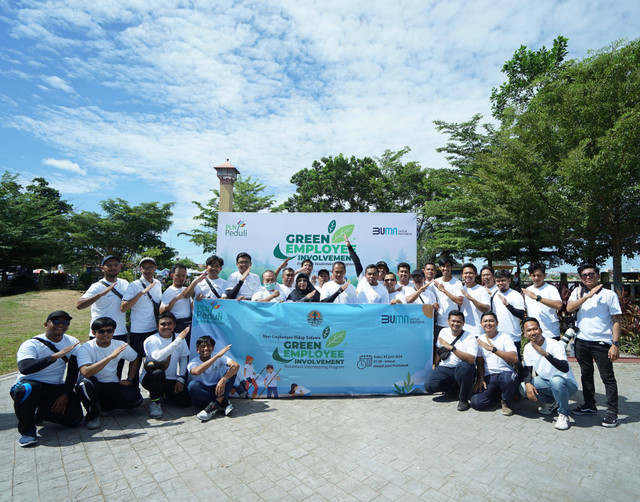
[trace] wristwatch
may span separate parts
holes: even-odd
[[[493,353],[495,354],[498,350],[495,346],[492,348],[492,353]]]
[[[540,295],[537,295],[536,300],[538,302],[540,302],[542,298]]]
[[[618,341],[613,341],[612,344],[617,347],[620,347],[620,342]]]
[[[456,348],[455,346],[452,346],[451,352],[455,352]]]

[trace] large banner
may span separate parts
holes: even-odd
[[[228,355],[240,364],[237,384],[243,392],[249,386],[249,393],[256,397],[267,397],[266,386],[276,387],[279,397],[295,397],[305,395],[325,395],[406,394],[423,392],[425,380],[432,366],[433,314],[431,305],[398,304],[363,304],[353,305],[310,303],[262,303],[228,300],[202,300],[195,303],[191,341],[192,358],[195,354],[195,342],[201,335],[210,335],[216,340],[215,353],[230,343],[232,347]],[[249,378],[255,380],[255,385],[249,385]]]
[[[235,270],[235,257],[241,250],[252,255],[252,271],[260,275],[264,270],[277,268],[286,258],[290,259],[289,266],[297,270],[306,258],[314,262],[314,274],[324,268],[330,270],[334,262],[343,261],[347,266],[347,277],[355,280],[355,270],[344,241],[346,234],[364,266],[381,260],[385,260],[394,273],[399,262],[408,262],[414,269],[416,264],[416,214],[396,213],[233,213],[219,212],[218,219],[217,252],[226,262],[221,276],[225,278]]]

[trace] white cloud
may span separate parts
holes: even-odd
[[[78,164],[66,159],[58,159],[48,158],[43,160],[43,164],[49,166],[62,170],[69,171],[77,174],[86,175],[87,171],[81,168]]]
[[[50,87],[61,90],[68,93],[72,93],[73,89],[68,83],[61,78],[56,76],[42,76],[42,80]]]

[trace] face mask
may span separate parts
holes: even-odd
[[[274,283],[265,283],[264,286],[267,291],[272,291],[275,289],[276,285],[275,281]]]

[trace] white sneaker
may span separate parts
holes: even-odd
[[[212,402],[208,405],[201,411],[196,415],[197,418],[204,422],[209,420],[214,417],[214,416],[217,412],[217,409],[214,402]]]
[[[565,430],[569,429],[570,425],[569,421],[569,417],[566,415],[559,413],[555,424],[555,428],[559,430]]]
[[[99,416],[93,419],[94,420],[87,421],[86,425],[88,429],[93,430],[98,429],[100,426],[100,418]]]
[[[234,408],[231,403],[232,402],[228,401],[228,405],[225,407],[224,412],[225,416],[228,416]]]
[[[160,418],[163,416],[163,412],[159,401],[151,401],[149,409],[149,412],[150,418]]]

